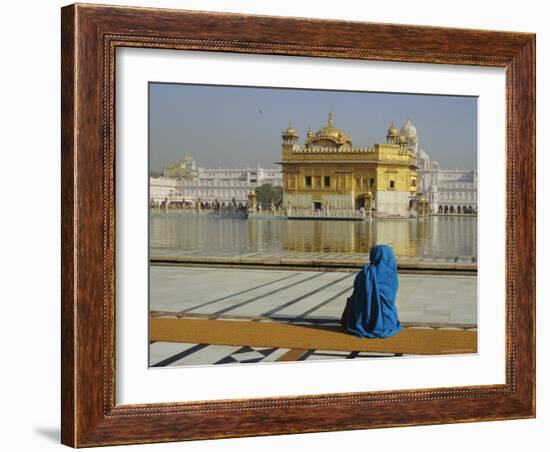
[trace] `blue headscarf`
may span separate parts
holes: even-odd
[[[387,245],[375,245],[370,252],[370,264],[365,266],[355,277],[353,293],[348,299],[340,322],[346,331],[356,336],[371,338],[385,338],[395,334],[401,330],[395,303],[398,287],[398,280],[396,260],[391,248]]]

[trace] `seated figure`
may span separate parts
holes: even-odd
[[[396,260],[390,245],[375,245],[370,252],[370,264],[364,266],[355,276],[353,293],[348,299],[341,318],[341,324],[348,333],[364,338],[384,338],[392,336],[399,332],[402,328],[399,321],[396,305],[396,298],[398,287],[398,277]]]

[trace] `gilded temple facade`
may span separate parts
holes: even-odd
[[[377,217],[409,217],[412,198],[417,191],[416,157],[407,145],[407,141],[392,124],[388,130],[385,143],[363,148],[357,148],[352,145],[352,138],[336,127],[330,113],[327,125],[315,133],[309,129],[303,146],[298,144],[299,138],[294,128],[290,126],[282,133],[282,158],[281,162],[283,174],[283,203],[287,211],[294,209],[323,210],[363,210],[369,212],[375,212]]]

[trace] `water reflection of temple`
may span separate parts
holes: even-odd
[[[429,228],[425,222],[410,221],[348,222],[344,221],[340,222],[336,221],[327,222],[321,221],[285,221],[281,229],[281,237],[282,249],[286,251],[303,252],[368,253],[371,247],[377,244],[390,244],[397,255],[406,256],[415,256],[423,251],[422,247],[426,240]]]
[[[370,222],[330,221],[314,221],[308,220],[280,221],[248,220],[248,240],[250,246],[256,246],[259,252],[273,249],[273,241],[275,237],[282,251],[290,252],[337,253],[358,253],[367,254],[372,246],[379,244],[390,244],[398,256],[477,256],[476,219],[461,217],[433,217],[422,221],[396,221],[389,220]]]

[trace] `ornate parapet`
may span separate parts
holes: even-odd
[[[338,155],[348,153],[354,153],[352,154],[361,153],[375,153],[375,147],[369,148],[354,148],[350,147],[338,148],[328,146],[324,147],[318,146],[294,146],[292,149],[292,153],[332,153]]]

